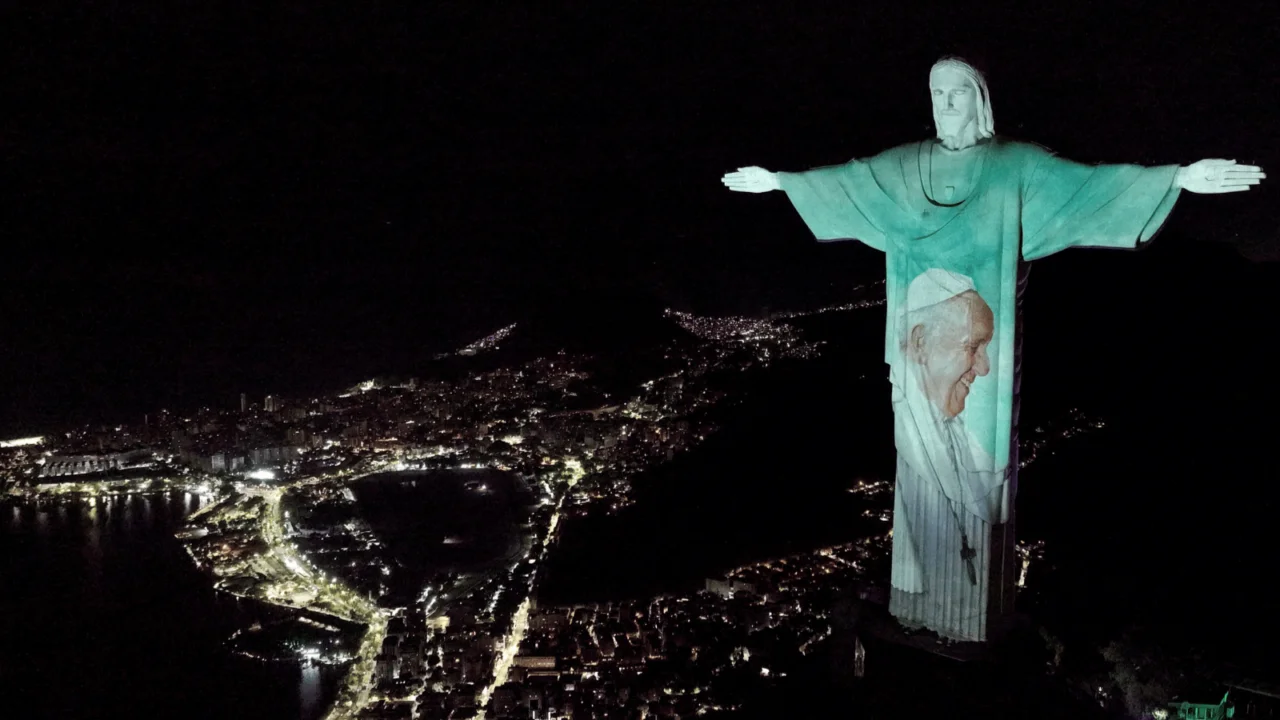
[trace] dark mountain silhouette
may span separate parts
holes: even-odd
[[[1019,535],[1048,541],[1047,563],[1026,603],[1077,648],[1100,642],[1135,624],[1151,625],[1178,649],[1196,649],[1243,662],[1265,656],[1280,631],[1258,578],[1280,543],[1280,527],[1273,522],[1280,505],[1280,490],[1271,482],[1280,388],[1271,379],[1270,344],[1280,302],[1280,263],[1248,263],[1226,245],[1192,242],[1171,234],[1140,253],[1072,252],[1050,259],[1033,271],[1027,306],[1023,388],[1024,428],[1052,415],[1058,408],[1079,407],[1106,420],[1107,427],[1034,464],[1020,479]]]

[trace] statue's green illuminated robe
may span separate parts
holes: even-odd
[[[1177,166],[1083,165],[1062,159],[1038,145],[994,138],[961,152],[972,179],[968,196],[947,204],[927,195],[934,140],[902,145],[870,158],[798,173],[779,173],[780,185],[819,241],[855,239],[886,253],[887,313],[885,356],[893,389],[897,452],[890,610],[905,626],[928,628],[952,640],[986,640],[990,621],[1011,611],[1017,568],[1013,531],[1017,460],[1016,424],[1019,371],[1018,306],[1024,263],[1072,247],[1133,248],[1151,239],[1165,221],[1180,191],[1173,184]],[[912,280],[934,267],[965,277],[994,313],[994,333],[986,348],[990,371],[973,381],[962,412],[950,419],[930,405],[916,380],[926,372],[905,354],[907,292]],[[968,563],[960,554],[965,544],[974,551]]]

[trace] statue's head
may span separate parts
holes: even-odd
[[[988,304],[973,288],[972,282],[965,276],[934,268],[922,273],[909,285],[905,322],[904,349],[909,361],[918,366],[923,392],[945,418],[954,417],[964,410],[973,381],[990,373],[990,360],[986,350],[994,335],[994,315]]]
[[[966,135],[968,126],[972,125],[974,141],[994,136],[994,122],[989,91],[984,77],[977,69],[961,58],[948,56],[941,59],[931,67],[929,80],[935,126],[938,137],[958,137]]]

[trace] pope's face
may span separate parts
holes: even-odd
[[[959,136],[966,126],[977,121],[977,106],[976,89],[963,73],[953,68],[943,66],[933,70],[930,75],[930,89],[932,98],[934,119],[940,136]]]
[[[993,336],[993,314],[986,302],[976,292],[967,292],[945,302],[952,305],[935,314],[930,327],[918,326],[911,331],[915,360],[922,366],[925,392],[931,402],[948,418],[954,417],[963,411],[973,382],[979,377],[987,375],[990,369],[987,347]]]

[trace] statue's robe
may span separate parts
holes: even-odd
[[[1035,144],[993,138],[957,155],[971,179],[967,196],[951,203],[930,199],[931,168],[936,156],[935,140],[905,144],[869,158],[803,172],[778,174],[781,186],[819,242],[855,239],[885,253],[887,306],[885,357],[893,390],[898,458],[895,494],[890,610],[907,627],[926,627],[949,639],[986,641],[992,620],[1012,612],[1017,566],[1013,532],[1017,461],[1017,399],[1020,370],[1019,301],[1025,278],[1023,263],[1072,247],[1134,248],[1152,238],[1165,221],[1180,192],[1173,184],[1177,166],[1085,165],[1066,160]],[[904,354],[906,293],[911,280],[933,267],[967,276],[994,314],[994,334],[986,349],[991,371],[973,382],[961,413],[949,419],[912,401],[910,375],[917,368]],[[960,555],[964,542],[974,551],[969,562]],[[945,472],[929,459],[945,458]]]

